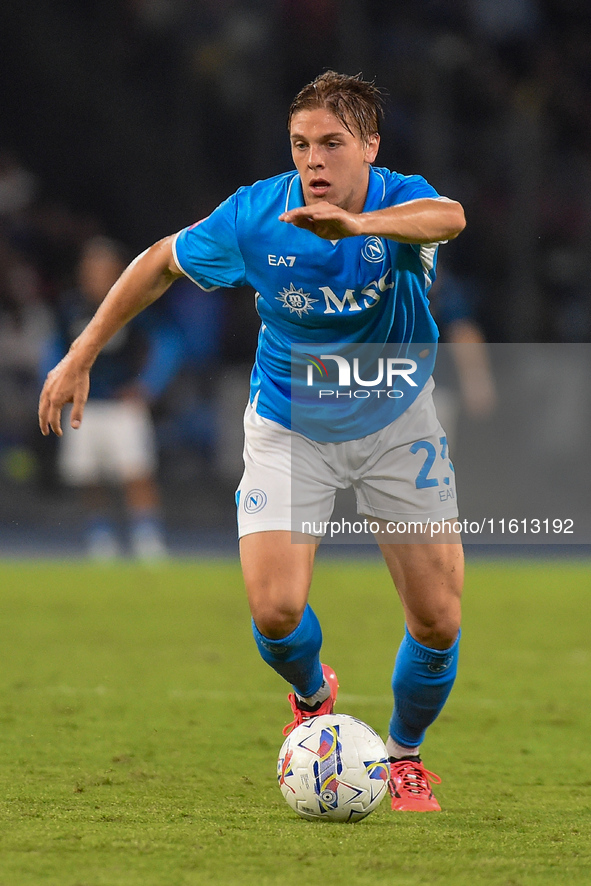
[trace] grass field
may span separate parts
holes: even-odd
[[[591,883],[591,714],[590,567],[581,563],[473,563],[468,567],[460,673],[454,692],[424,746],[425,763],[444,778],[437,794],[445,811],[428,815],[391,813],[387,802],[357,826],[308,823],[294,816],[282,799],[275,780],[275,764],[289,710],[282,682],[257,658],[236,563],[194,561],[147,568],[131,565],[98,568],[77,563],[0,564],[0,621],[2,660],[0,683],[0,886],[191,886],[195,884],[301,884],[497,884],[507,886]],[[403,623],[384,568],[379,563],[323,561],[318,566],[311,600],[325,628],[324,658],[336,668],[341,684],[338,710],[363,718],[384,735],[390,712],[389,677]]]

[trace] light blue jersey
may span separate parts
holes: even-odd
[[[434,279],[437,245],[409,245],[374,236],[359,236],[330,241],[277,219],[282,212],[305,204],[298,172],[291,172],[239,189],[204,220],[179,232],[174,245],[176,262],[184,273],[204,290],[251,285],[256,291],[256,306],[262,322],[251,382],[251,402],[256,398],[257,413],[318,440],[337,441],[359,438],[388,425],[413,402],[431,373],[435,358],[438,330],[429,310],[427,293]],[[401,356],[421,354],[413,388],[401,399],[382,398],[370,405],[362,399],[342,403],[337,422],[321,423],[316,434],[309,421],[297,428],[292,412],[292,347],[319,355],[317,344],[388,343],[403,345]],[[437,193],[421,176],[406,176],[381,168],[371,168],[364,211],[374,211],[420,198],[439,198]]]

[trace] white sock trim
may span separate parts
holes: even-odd
[[[308,697],[301,696],[296,693],[297,698],[302,701],[307,705],[311,707],[318,703],[320,703],[327,699],[330,695],[330,688],[327,682],[323,680],[323,683],[319,690],[312,696]]]

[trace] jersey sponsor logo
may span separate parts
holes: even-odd
[[[358,293],[353,289],[346,289],[342,299],[329,286],[319,287],[325,298],[325,314],[335,313],[335,308],[340,314],[347,308],[347,312],[354,312],[375,307],[380,300],[383,293],[390,289],[394,288],[394,281],[387,279],[392,276],[390,267],[383,276],[371,282]]]
[[[268,264],[271,266],[278,266],[293,267],[296,260],[296,256],[284,256],[280,255],[268,254]]]
[[[368,262],[379,262],[384,258],[385,250],[383,242],[376,236],[366,237],[362,250],[362,255]]]
[[[244,498],[244,509],[247,513],[252,514],[259,512],[264,508],[267,502],[267,497],[264,491],[257,489],[253,489],[248,492]]]
[[[375,307],[381,299],[382,295],[390,289],[394,289],[395,284],[391,278],[391,269],[389,268],[383,276],[371,282],[359,291],[347,287],[341,295],[329,286],[320,286],[319,289],[324,297],[325,306],[323,313],[328,314],[357,312]],[[288,289],[284,288],[276,298],[291,313],[297,313],[299,318],[313,309],[313,305],[319,301],[301,288],[296,288],[291,281]]]
[[[289,289],[283,289],[275,299],[281,301],[283,306],[289,310],[290,314],[295,313],[301,318],[302,314],[306,314],[312,309],[312,305],[319,300],[310,297],[310,293],[306,293],[301,289],[296,289],[291,282]]]
[[[342,299],[328,286],[319,287],[325,297],[325,308],[324,313],[335,313],[335,307],[341,314],[347,304],[350,313],[363,310],[356,300],[354,294],[354,289],[346,289]]]

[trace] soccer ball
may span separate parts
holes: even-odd
[[[383,741],[368,725],[353,717],[342,714],[330,714],[311,718],[294,729],[284,743],[279,753],[277,775],[280,789],[287,803],[297,814],[306,819],[354,822],[363,819],[379,805],[387,790],[389,775],[388,755]]]

